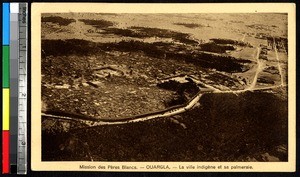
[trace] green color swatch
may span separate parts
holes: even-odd
[[[9,57],[9,53],[10,51],[9,46],[2,46],[2,59],[3,67],[2,65],[3,69],[3,88],[9,88],[10,78],[10,74]]]

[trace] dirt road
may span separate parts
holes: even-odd
[[[283,77],[282,70],[280,63],[279,56],[278,58],[278,53],[275,41],[275,38],[273,38],[274,42],[273,44],[276,56],[278,69],[279,71],[280,76],[281,80],[281,85],[283,86],[284,85],[284,81]]]
[[[260,53],[261,49],[260,47],[257,47],[257,53],[255,57],[257,62],[257,67],[256,72],[254,76],[253,80],[251,84],[246,90],[253,90],[255,88],[257,81],[259,73],[264,69],[263,64],[263,63],[259,58]]]

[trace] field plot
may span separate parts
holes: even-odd
[[[54,14],[42,14],[42,117],[42,161],[288,161],[288,139],[287,74],[288,55],[287,36],[287,14],[111,14],[78,13],[58,13]]]

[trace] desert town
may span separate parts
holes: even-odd
[[[134,161],[287,161],[287,58],[288,54],[286,18],[285,14],[240,14],[232,16],[231,14],[147,14],[122,16],[118,14],[91,14],[85,13],[67,14],[46,14],[42,16],[42,97],[43,107],[42,112],[43,148],[43,160],[84,160],[99,161],[103,160]],[[266,23],[258,23],[274,17],[279,21],[270,20]],[[195,19],[187,24],[186,19]],[[147,149],[146,155],[141,149]],[[54,152],[62,156],[53,156]],[[241,21],[244,17],[249,21]],[[93,139],[100,140],[95,143]]]

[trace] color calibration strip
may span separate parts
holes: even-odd
[[[17,162],[17,174],[27,174],[27,60],[28,42],[27,37],[28,39],[28,25],[27,27],[28,19],[28,8],[27,3],[19,3],[19,20],[18,22],[19,26],[18,30],[19,38],[18,53],[19,59],[16,68],[18,68],[18,90],[17,94],[18,100],[18,105],[16,105],[18,108],[18,133]]]
[[[9,119],[10,121],[10,63],[9,59],[10,49],[9,42],[10,44],[10,4],[8,3],[3,3],[2,10],[2,44],[2,73],[3,71],[2,79],[3,83],[2,84],[2,94],[3,98],[2,107],[2,158],[2,174],[6,174],[10,173],[10,129],[9,131],[10,124]]]
[[[8,174],[10,173],[27,174],[27,23],[28,19],[27,14],[27,3],[3,3],[2,6],[3,10],[2,23],[2,37],[3,41],[2,46],[3,79],[2,88],[3,99],[2,106],[3,104],[2,111],[3,122],[2,131],[2,174]]]
[[[16,173],[17,171],[17,151],[18,121],[18,70],[19,70],[18,66],[18,62],[19,54],[18,56],[19,44],[19,3],[10,3],[10,168],[10,173]]]

